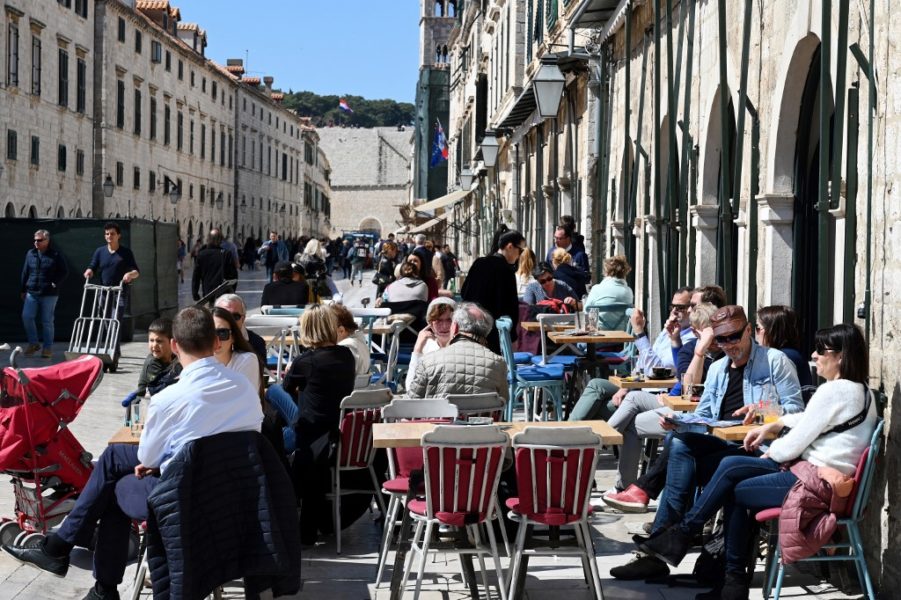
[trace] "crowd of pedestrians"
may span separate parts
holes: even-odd
[[[660,579],[682,560],[705,525],[718,511],[724,510],[722,572],[713,589],[698,598],[748,599],[749,532],[755,510],[803,500],[794,495],[811,471],[839,479],[851,477],[878,419],[867,383],[867,347],[857,326],[840,324],[817,331],[811,358],[823,383],[814,389],[809,363],[801,351],[799,315],[789,306],[766,306],[750,317],[743,307],[729,302],[730,291],[711,284],[673,289],[668,314],[655,331],[627,280],[632,269],[625,255],[603,260],[603,277],[592,286],[589,256],[571,218],[564,217],[555,228],[551,248],[540,262],[519,231],[498,229],[487,254],[473,261],[459,290],[455,284],[461,268],[449,245],[436,245],[424,235],[405,240],[358,235],[343,238],[283,240],[275,231],[261,244],[249,237],[240,249],[214,229],[189,252],[193,262],[191,292],[198,306],[181,310],[173,321],[158,318],[150,327],[147,357],[135,393],[154,396],[139,448],[109,448],[63,527],[35,548],[3,547],[16,558],[62,576],[67,572],[69,550],[96,527],[99,533],[95,562],[96,585],[88,598],[114,598],[124,570],[121,544],[130,518],[146,518],[146,500],[180,450],[191,441],[225,431],[261,432],[281,454],[302,507],[298,531],[300,543],[310,544],[331,531],[329,468],[342,399],[352,392],[358,377],[370,374],[373,357],[369,342],[348,307],[320,301],[336,294],[335,274],[340,271],[351,287],[370,276],[376,290],[375,304],[412,316],[409,363],[404,377],[394,382],[409,398],[490,392],[512,402],[496,320],[509,318],[514,349],[527,352],[535,337],[516,325],[544,313],[565,314],[583,310],[593,318],[592,328],[632,332],[635,355],[623,348],[607,348],[603,357],[638,379],[661,368],[679,382],[666,393],[675,397],[699,391],[692,422],[681,421],[652,390],[620,387],[608,376],[592,378],[568,398],[562,417],[572,421],[605,420],[624,437],[618,451],[615,485],[602,496],[607,505],[625,512],[645,512],[653,499],[658,507],[645,535],[636,535],[636,558],[611,570],[613,578]],[[302,353],[286,368],[284,380],[268,382],[266,343],[246,327],[247,305],[234,289],[241,270],[256,270],[258,262],[267,274],[261,304],[306,306],[298,324]],[[54,305],[69,265],[42,228],[26,256],[20,283],[28,354],[52,351]],[[133,253],[121,244],[119,227],[109,222],[104,229],[106,243],[94,252],[83,275],[88,280],[98,274],[103,285],[129,284],[140,275]],[[765,408],[778,416],[751,430],[740,444],[710,436],[703,424],[731,420],[752,423]],[[639,477],[643,443],[659,439],[660,452]],[[178,240],[179,276],[186,270],[187,246]],[[799,554],[817,549],[809,539],[800,539]],[[130,298],[125,294],[111,316],[120,317]],[[223,397],[223,385],[238,390]]]

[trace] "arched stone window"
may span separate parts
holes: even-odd
[[[61,205],[57,210],[57,218],[60,219],[64,219],[65,217],[65,211],[64,209]]]
[[[444,4],[443,0],[437,0],[434,5],[434,16],[444,16]]]
[[[37,216],[37,211],[36,207],[33,205],[29,207],[28,212],[28,217],[33,219],[38,217]]]
[[[8,218],[15,218],[16,216],[15,212],[15,208],[12,202],[8,202],[6,205],[5,210],[5,217]]]

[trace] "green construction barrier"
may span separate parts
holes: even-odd
[[[75,319],[79,316],[84,282],[82,275],[95,249],[104,244],[103,225],[109,221],[117,223],[122,231],[121,245],[129,247],[134,253],[141,275],[132,285],[130,311],[123,323],[123,339],[128,342],[134,329],[144,330],[152,320],[160,316],[173,316],[178,309],[178,288],[176,268],[176,252],[177,230],[174,224],[143,220],[53,219],[0,219],[0,237],[7,249],[4,253],[6,259],[0,262],[0,278],[11,283],[6,293],[0,293],[0,342],[20,342],[26,339],[21,319],[22,301],[20,297],[22,269],[26,252],[33,247],[33,233],[40,228],[50,232],[51,242],[66,258],[70,274],[60,287],[60,297],[55,310],[55,337],[58,342],[69,341]]]

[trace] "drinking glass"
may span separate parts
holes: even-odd
[[[683,374],[682,379],[681,386],[681,390],[682,400],[689,403],[692,399],[693,393],[693,384],[692,377],[687,374]]]

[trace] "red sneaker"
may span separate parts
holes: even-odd
[[[646,513],[649,501],[649,497],[643,490],[634,484],[628,486],[626,490],[618,493],[605,494],[602,499],[610,506],[628,513]]]

